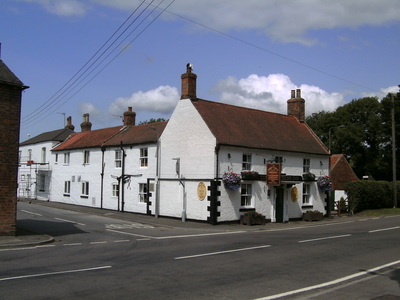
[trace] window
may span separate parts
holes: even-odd
[[[90,151],[89,150],[85,150],[84,153],[83,164],[89,164]]]
[[[46,147],[42,147],[41,152],[41,163],[46,163]]]
[[[21,182],[24,182],[25,180],[25,175],[23,174],[21,174],[20,179]]]
[[[45,180],[46,176],[45,174],[39,173],[37,177],[37,185],[38,189],[40,192],[44,192],[45,190]]]
[[[112,186],[112,197],[118,197],[119,195],[119,187],[118,183],[113,183]]]
[[[303,173],[307,173],[310,172],[310,159],[304,158],[303,161]]]
[[[115,153],[115,168],[121,168],[122,166],[122,151],[120,150],[116,150]]]
[[[148,148],[140,148],[140,166],[143,167],[147,167],[148,165]]]
[[[275,156],[275,163],[279,163],[282,164],[283,162],[283,157],[281,156]]]
[[[147,203],[148,199],[147,198],[147,184],[139,183],[139,202],[142,203]]]
[[[65,181],[64,184],[64,196],[69,196],[70,194],[71,185],[71,181]]]
[[[243,154],[242,170],[247,171],[251,171],[252,159],[252,155],[250,154]]]
[[[82,190],[81,197],[84,198],[88,198],[89,194],[89,182],[84,181],[83,183],[82,181]]]
[[[19,153],[18,158],[19,156],[19,160],[18,160],[20,164],[21,162],[22,152],[20,149]]]
[[[32,159],[32,149],[28,149],[28,161],[31,161]]]
[[[303,184],[303,205],[311,205],[310,198],[310,185],[308,184]]]
[[[56,153],[55,156],[55,163],[58,163],[58,153]]]
[[[65,153],[64,154],[64,165],[69,165],[70,163],[70,154],[71,153],[67,152]]]
[[[241,206],[244,207],[250,207],[252,204],[252,185],[250,184],[242,184],[241,187]]]

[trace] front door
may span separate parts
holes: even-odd
[[[275,212],[276,222],[279,223],[283,223],[284,221],[284,192],[283,188],[277,188],[275,189],[276,193],[276,203]]]

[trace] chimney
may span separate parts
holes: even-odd
[[[73,126],[72,123],[72,118],[73,117],[69,116],[67,118],[67,125],[64,127],[67,129],[71,129],[73,131],[75,128],[74,124]]]
[[[193,73],[192,72],[192,64],[188,63],[186,66],[187,69],[185,73],[181,75],[181,84],[182,86],[181,99],[195,99],[197,98],[196,93],[196,83],[197,75]]]
[[[92,124],[89,120],[89,113],[85,113],[83,116],[83,122],[81,124],[81,131],[83,132],[87,131],[91,131]]]
[[[305,101],[301,96],[301,89],[296,89],[298,90],[292,90],[291,93],[291,97],[292,98],[287,101],[287,114],[291,116],[295,116],[300,122],[305,122]]]
[[[132,107],[128,107],[128,111],[124,112],[123,115],[123,122],[124,126],[134,126],[135,124],[136,113],[132,111]]]

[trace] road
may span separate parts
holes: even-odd
[[[55,243],[33,247],[0,250],[0,299],[232,299],[276,299],[282,297],[290,299],[370,299],[387,294],[400,296],[400,216],[352,221],[336,223],[324,223],[313,226],[283,227],[273,230],[246,231],[239,225],[228,231],[222,230],[204,231],[197,228],[181,228],[156,226],[101,216],[24,203],[19,203],[18,224],[54,236]]]

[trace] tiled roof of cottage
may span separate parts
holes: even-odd
[[[117,146],[121,144],[127,145],[131,145],[149,143],[155,143],[158,139],[162,133],[167,123],[167,121],[163,122],[160,122],[141,125],[133,126],[127,126],[125,130],[121,130],[121,132],[117,135],[116,135],[105,143],[104,142],[104,146]]]
[[[354,172],[347,160],[343,154],[335,154],[330,157],[330,171],[331,175],[332,187],[335,190],[343,190],[345,182],[355,181],[359,180],[357,176]]]
[[[236,106],[199,99],[191,101],[202,117],[217,140],[217,144],[263,149],[326,155],[330,154],[323,144],[306,123],[300,122],[296,117]]]
[[[74,131],[68,128],[65,128],[56,130],[53,131],[45,132],[36,136],[25,141],[20,143],[20,146],[30,145],[39,143],[43,142],[54,141],[61,142],[68,138],[68,136],[75,132]]]
[[[98,147],[103,146],[107,147],[118,146],[122,144],[125,145],[129,145],[149,143],[155,143],[163,131],[167,123],[168,122],[159,122],[150,124],[131,126],[119,126],[96,130],[81,132],[72,134],[67,140],[52,150],[55,151],[70,150],[77,149]]]
[[[0,58],[0,83],[9,84],[7,85],[23,86],[23,84],[17,77],[7,66]]]
[[[70,135],[70,137],[58,146],[53,149],[53,151],[69,150],[76,149],[88,148],[99,147],[105,142],[114,136],[119,133],[123,126],[116,126],[118,127],[113,127],[95,130],[74,133]]]

